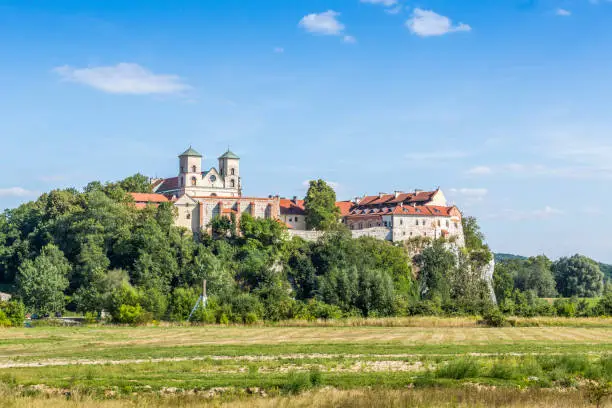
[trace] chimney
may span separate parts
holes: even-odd
[[[292,198],[293,203],[297,205],[297,196],[293,196],[293,200]]]
[[[387,194],[384,192],[379,192],[379,198],[381,198],[385,195]]]
[[[400,194],[404,194],[403,193],[402,191],[394,191],[394,195],[396,199]]]
[[[417,189],[413,190],[415,191],[415,195],[416,194],[423,192],[423,190]]]

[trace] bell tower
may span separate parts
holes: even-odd
[[[178,178],[179,188],[184,189],[191,187],[196,187],[201,183],[202,167],[202,155],[196,151],[191,146],[179,156],[179,174]]]
[[[219,162],[219,172],[224,181],[226,189],[235,190],[235,193],[239,196],[241,195],[240,162],[240,158],[228,148],[226,152],[218,158]]]

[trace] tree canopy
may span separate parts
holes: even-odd
[[[332,187],[327,184],[323,179],[310,181],[309,188],[304,203],[306,215],[306,224],[308,229],[314,229],[323,231],[337,229],[338,225],[338,221],[340,214],[339,210],[336,206],[336,194]]]

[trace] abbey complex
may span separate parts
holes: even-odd
[[[243,213],[258,218],[275,219],[286,224],[290,234],[300,236],[306,239],[316,239],[321,233],[317,231],[307,231],[304,201],[297,198],[287,199],[276,196],[262,197],[253,197],[243,194],[240,172],[240,158],[229,149],[218,158],[218,168],[213,167],[207,170],[202,169],[203,156],[191,147],[179,156],[178,176],[169,178],[152,180],[153,194],[131,193],[138,207],[165,202],[172,202],[177,209],[175,224],[186,228],[195,233],[208,229],[211,221],[218,216],[235,217],[238,224]],[[370,236],[396,242],[416,237],[447,238],[455,240],[462,247],[464,239],[460,211],[454,206],[448,206],[443,192],[439,188],[433,191],[416,190],[409,192],[396,191],[392,194],[381,193],[374,196],[365,196],[348,201],[340,201],[336,203],[340,211],[341,221],[352,231],[353,237]]]

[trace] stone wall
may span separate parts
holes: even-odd
[[[384,227],[375,227],[359,230],[355,230],[351,231],[352,235],[355,239],[360,237],[365,236],[376,238],[382,240],[391,240],[391,229]],[[324,235],[324,231],[316,231],[294,230],[288,230],[289,235],[292,237],[297,236],[305,240],[310,241],[315,241]]]
[[[365,236],[376,238],[382,240],[392,240],[392,233],[391,228],[385,227],[373,227],[371,228],[367,228],[359,230],[352,230],[351,232],[353,238],[357,238]]]

